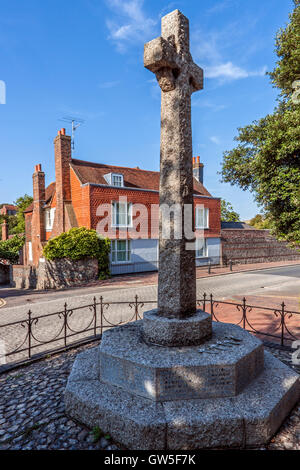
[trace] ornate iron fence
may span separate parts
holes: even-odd
[[[36,316],[29,310],[25,319],[0,325],[0,342],[4,343],[6,350],[0,357],[0,372],[27,362],[83,344],[100,339],[106,329],[141,319],[143,312],[156,306],[156,301],[140,301],[137,295],[131,302],[106,302],[101,295],[98,300],[95,296],[92,303],[76,307],[70,307],[65,303],[63,309],[57,312]],[[212,295],[208,296],[204,294],[203,298],[197,301],[197,306],[211,314],[213,321],[218,321],[233,323],[262,338],[267,338],[280,345],[285,346],[300,338],[300,312],[288,311],[284,302],[277,308],[248,305],[245,297],[241,302],[229,302],[215,300]]]

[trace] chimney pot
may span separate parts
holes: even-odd
[[[200,163],[200,156],[197,156],[197,163]]]
[[[61,130],[59,130],[58,133],[58,135],[61,135]]]
[[[196,157],[193,157],[193,167],[195,165],[196,161]]]
[[[65,136],[65,128],[62,128],[61,131],[61,135]]]

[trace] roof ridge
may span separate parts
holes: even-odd
[[[159,173],[159,171],[151,170],[147,170],[139,168],[133,167],[125,167],[117,165],[112,165],[114,164],[109,165],[102,163],[93,162],[77,159],[72,158],[71,163],[76,162],[84,163],[92,165],[96,165],[98,166],[110,168],[111,167],[117,168],[130,170],[134,170],[146,172],[151,173]]]

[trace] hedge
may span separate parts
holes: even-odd
[[[95,230],[82,227],[80,228],[73,228],[48,241],[44,248],[43,253],[47,260],[51,260],[67,258],[73,260],[77,260],[91,258],[98,259],[99,269],[99,277],[104,278],[110,276],[109,267],[110,239],[99,236]]]
[[[13,264],[18,263],[19,259],[19,254],[25,242],[25,237],[16,235],[11,238],[7,240],[1,241],[0,242],[0,259],[2,259],[8,261]]]

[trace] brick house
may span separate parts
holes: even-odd
[[[37,266],[41,256],[43,245],[51,238],[73,227],[83,226],[95,229],[112,240],[111,259],[111,273],[115,274],[156,270],[158,266],[158,215],[159,193],[159,172],[94,163],[72,158],[71,151],[71,138],[65,134],[65,129],[61,129],[54,141],[55,165],[55,181],[45,188],[45,176],[40,165],[36,165],[33,177],[33,203],[25,210],[26,242],[24,253],[24,264]],[[197,243],[196,256],[197,265],[205,264],[209,262],[220,263],[220,234],[221,230],[220,215],[220,199],[212,197],[203,185],[203,165],[198,157],[193,159],[195,218],[196,229],[202,233]]]
[[[18,208],[15,206],[11,204],[3,204],[2,208],[0,210],[0,215],[5,215],[9,216],[16,215],[17,213]]]
[[[15,206],[11,204],[3,204],[2,208],[0,210],[0,215],[7,216],[15,216],[17,213],[18,208]],[[10,237],[9,233],[9,229],[7,221],[5,220],[1,225],[1,240],[3,241],[7,240],[13,236],[11,235]]]

